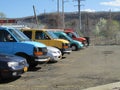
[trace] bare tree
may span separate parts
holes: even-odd
[[[6,18],[6,15],[4,13],[0,12],[0,18],[3,18],[1,19]]]

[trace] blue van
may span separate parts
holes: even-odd
[[[72,51],[76,51],[82,48],[83,48],[83,44],[81,42],[74,40],[67,35],[67,34],[62,31],[54,31],[54,35],[55,33],[59,38],[67,40],[70,42],[70,46],[72,50]]]
[[[38,65],[40,61],[41,62],[47,62],[49,61],[49,57],[47,55],[47,49],[46,45],[45,45],[41,43],[32,41],[25,35],[19,30],[18,30],[14,28],[4,27],[0,27],[0,53],[5,53],[17,55],[22,57],[26,58],[27,61],[29,65],[29,67],[34,67]]]

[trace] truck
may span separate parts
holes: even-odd
[[[36,28],[32,29],[28,28],[30,29],[21,29],[21,31],[31,39],[31,40],[44,43],[45,45],[55,47],[59,49],[61,51],[62,55],[66,54],[70,54],[71,52],[70,44],[69,41],[63,39],[59,39],[52,31],[54,29],[34,29]]]
[[[38,42],[33,41],[29,39],[26,35],[21,32],[21,31],[14,28],[7,27],[1,26],[0,29],[0,53],[4,53],[11,54],[15,55],[20,56],[26,59],[28,64],[29,64],[29,67],[34,67],[38,65],[40,61],[41,62],[48,62],[50,58],[47,55],[47,48],[45,44]]]
[[[64,29],[64,32],[70,37],[75,40],[82,42],[82,43],[84,46],[88,46],[88,43],[86,37],[81,37],[72,29]]]

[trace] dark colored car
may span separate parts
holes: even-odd
[[[0,78],[2,79],[3,78],[7,78],[19,76],[25,72],[27,72],[28,68],[28,64],[26,60],[26,59],[23,58],[18,56],[13,55],[3,54],[0,53]]]

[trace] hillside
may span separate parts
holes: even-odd
[[[84,21],[86,18],[86,16],[90,18],[88,19],[92,19],[95,20],[101,18],[109,19],[110,17],[110,13],[111,15],[111,17],[112,19],[120,21],[120,12],[90,12],[92,13],[88,12],[81,12],[82,21]],[[55,13],[44,13],[46,14],[42,14],[37,16],[41,23],[47,23],[48,21],[46,20],[52,19],[56,19],[57,18],[57,14]],[[69,13],[65,13],[65,21],[73,20],[74,19],[78,19],[78,13],[76,12],[73,12]],[[28,16],[30,17],[19,18],[27,22],[31,22],[35,19],[34,16]],[[62,15],[60,12],[60,17],[61,19]]]
[[[77,31],[80,35],[84,36],[88,36],[92,37],[94,43],[97,44],[102,44],[100,43],[105,44],[106,42],[106,38],[107,40],[107,44],[112,44],[117,43],[115,44],[120,44],[120,38],[119,40],[120,32],[120,12],[93,12],[95,13],[91,12],[92,13],[85,12],[81,12],[81,28],[83,29],[79,30],[79,26],[78,21],[79,23],[79,17],[77,12],[73,12],[71,13],[65,13],[65,28],[72,28]],[[61,28],[63,27],[62,22],[63,18],[62,20],[62,13],[59,14],[59,17],[57,13],[45,13],[37,16],[38,18],[39,24],[43,26],[45,25],[47,29],[48,28]],[[29,24],[29,26],[34,27],[36,25],[37,27],[36,23],[35,18],[34,16],[28,16],[30,17],[26,17],[17,19],[17,20],[22,22],[22,24],[30,23]],[[106,20],[106,23],[102,23],[102,22]],[[99,25],[101,23],[104,25]]]

